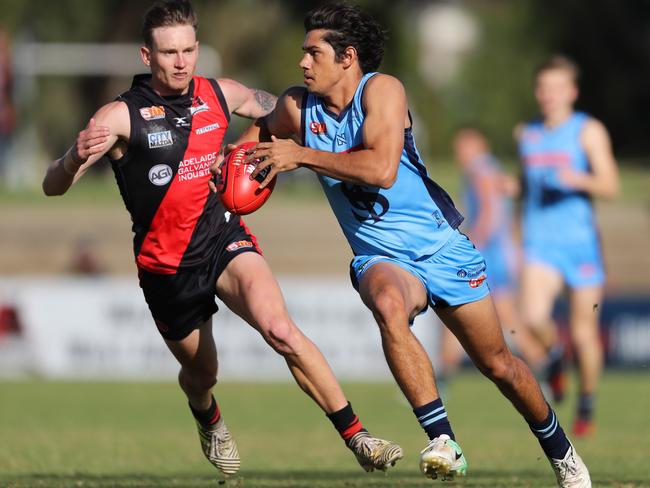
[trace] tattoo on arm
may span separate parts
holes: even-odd
[[[277,101],[277,97],[269,93],[262,90],[254,89],[254,96],[257,103],[265,116],[273,110],[275,106]]]

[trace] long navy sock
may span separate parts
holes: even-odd
[[[547,417],[542,423],[529,422],[529,426],[531,430],[537,438],[542,448],[547,456],[554,459],[563,459],[569,449],[570,444],[552,408],[548,406],[549,412]]]
[[[431,440],[443,434],[448,435],[452,440],[456,440],[448,419],[447,413],[440,398],[432,402],[414,409],[413,410],[421,426],[425,431]]]

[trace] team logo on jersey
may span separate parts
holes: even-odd
[[[159,186],[163,186],[170,182],[172,178],[173,174],[172,168],[168,165],[164,164],[159,164],[152,167],[149,171],[149,179],[154,185]]]
[[[215,161],[218,153],[216,151],[209,153],[184,159],[178,163],[178,168],[177,172],[178,176],[178,181],[182,182],[185,181],[189,181],[198,178],[213,177],[210,171],[210,167]]]
[[[341,189],[343,194],[348,200],[353,207],[352,213],[359,222],[363,222],[371,220],[375,223],[381,221],[384,214],[386,214],[390,207],[388,200],[385,196],[380,194],[378,189],[369,188],[365,186],[356,185],[352,185],[345,183],[341,183]]]
[[[470,288],[477,288],[483,284],[487,278],[487,276],[482,274],[479,278],[473,279],[468,282]]]
[[[173,145],[173,139],[170,130],[165,131],[147,134],[149,147],[151,149],[159,148],[167,146]]]
[[[437,225],[438,229],[439,228],[443,225],[444,221],[444,220],[440,212],[441,211],[435,210],[432,215],[436,221]]]
[[[182,127],[187,127],[191,124],[187,121],[187,117],[174,117],[175,125],[177,128]]]
[[[367,268],[375,262],[379,260],[384,259],[380,256],[375,256],[370,258],[364,262],[358,267],[357,274],[362,274],[366,268]]]
[[[220,125],[217,123],[216,123],[196,129],[195,132],[198,135],[200,135],[220,128]]]
[[[485,262],[478,265],[468,269],[460,269],[457,273],[458,278],[464,278],[469,277],[470,279],[478,276],[485,272],[486,268]]]
[[[317,135],[324,134],[327,132],[327,128],[325,123],[313,122],[310,123],[310,128],[311,132]]]
[[[207,103],[206,103],[198,96],[197,96],[192,99],[190,110],[191,115],[195,115],[195,114],[200,112],[209,110],[210,108]]]
[[[570,153],[563,151],[541,151],[528,154],[524,157],[525,165],[537,167],[558,167],[556,168],[566,167],[571,165],[571,157]]]
[[[139,109],[141,115],[143,119],[147,121],[160,119],[165,118],[165,110],[164,106],[152,106],[148,107],[144,107]]]
[[[254,246],[252,242],[244,240],[240,240],[242,241],[237,241],[230,244],[226,247],[226,251],[232,252],[237,250],[241,248],[250,248]]]
[[[345,134],[337,134],[336,137],[337,146],[342,146],[346,144],[347,144],[347,142]]]

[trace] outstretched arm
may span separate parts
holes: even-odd
[[[113,102],[100,108],[90,120],[86,128],[80,131],[75,142],[64,156],[54,161],[49,165],[42,184],[43,192],[48,196],[62,195],[94,164],[112,148],[114,147],[120,137],[128,141],[130,126],[128,109],[123,102]]]
[[[219,85],[222,90],[230,112],[243,117],[254,119],[263,117],[271,112],[275,106],[277,101],[277,97],[263,90],[249,88],[242,84],[232,79],[223,78],[218,80]]]
[[[265,158],[258,166],[252,177],[268,166],[273,166],[267,177],[260,187],[265,187],[277,173],[292,170],[300,166],[305,166],[320,174],[353,183],[389,188],[395,180],[404,142],[404,130],[407,113],[406,96],[402,84],[395,78],[382,74],[374,76],[367,84],[364,94],[363,106],[366,114],[363,126],[363,145],[359,149],[348,153],[333,153],[299,146],[295,141],[279,138],[288,137],[273,123],[274,113],[267,120],[267,127],[271,135],[276,137],[272,142],[260,143],[251,158]],[[299,133],[300,126],[298,109],[298,127],[294,120],[291,126],[294,136]]]

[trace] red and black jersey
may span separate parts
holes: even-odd
[[[129,109],[131,129],[127,152],[121,159],[111,162],[123,200],[132,217],[134,237],[134,251],[138,267],[157,274],[174,274],[180,268],[196,266],[210,257],[222,227],[226,222],[226,212],[216,195],[209,190],[210,166],[215,160],[220,149],[229,121],[229,109],[217,81],[196,76],[192,79],[187,95],[161,97],[150,87],[151,75],[136,75],[130,90],[119,96],[117,100],[125,102]],[[233,215],[229,220],[239,219]]]

